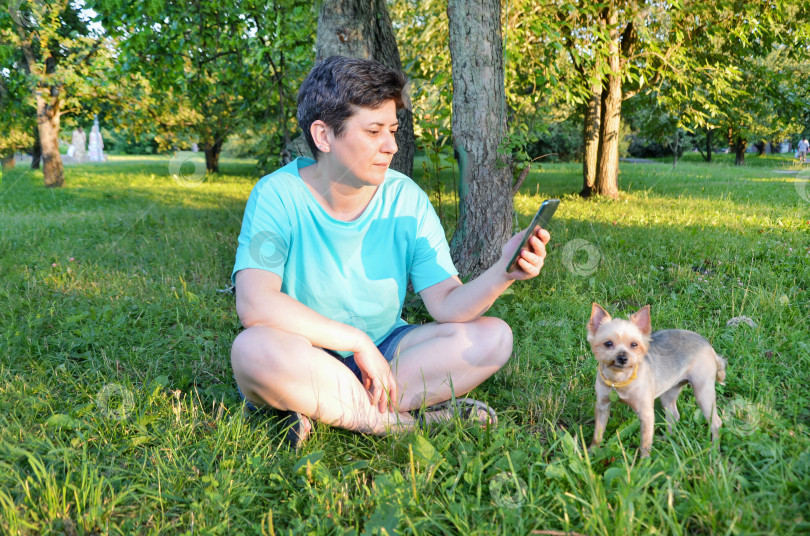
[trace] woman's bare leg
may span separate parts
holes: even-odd
[[[406,411],[448,400],[452,395],[459,396],[465,394],[494,374],[506,363],[511,355],[513,343],[511,328],[502,320],[492,317],[481,317],[474,321],[466,323],[427,324],[416,328],[405,335],[399,345],[396,356],[390,365],[396,378],[400,395],[399,411]]]
[[[380,413],[370,402],[369,394],[350,370],[324,351],[311,345],[305,338],[268,327],[251,327],[240,333],[233,344],[231,358],[236,381],[245,397],[256,405],[269,405],[280,410],[295,411],[333,426],[379,435],[413,429],[418,423],[408,411],[441,402],[468,392],[499,370],[508,359],[512,350],[512,334],[507,324],[498,318],[483,317],[468,323],[429,324],[410,331],[400,342],[396,356],[391,364],[400,392],[399,412]],[[452,418],[451,412],[440,411],[426,416],[429,422]]]
[[[383,435],[391,431],[412,429],[416,424],[414,417],[407,413],[381,413],[372,405],[368,394],[356,377],[348,368],[321,349],[313,347],[305,338],[269,327],[251,327],[240,333],[232,346],[231,359],[235,378],[244,396],[256,405],[269,405],[279,410],[295,411],[330,425],[366,433]]]

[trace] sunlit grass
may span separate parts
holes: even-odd
[[[554,196],[564,200],[551,226],[552,240],[546,266],[538,279],[514,285],[490,312],[509,321],[516,338],[513,359],[474,393],[498,409],[502,426],[493,431],[449,427],[434,434],[377,439],[321,426],[299,454],[284,451],[275,421],[242,417],[229,362],[229,347],[239,328],[228,286],[244,203],[258,176],[252,162],[223,159],[221,175],[181,180],[170,177],[168,157],[114,157],[106,164],[68,167],[65,188],[44,190],[40,173],[19,169],[3,175],[0,190],[0,534],[212,534],[388,532],[443,534],[527,534],[534,530],[576,531],[585,534],[806,534],[810,483],[810,334],[807,329],[810,294],[810,204],[802,177],[773,171],[796,168],[786,157],[748,155],[745,169],[728,165],[728,154],[708,166],[687,155],[673,172],[671,163],[621,164],[621,200],[580,199],[581,169],[577,164],[543,165],[531,174],[515,200],[519,225],[525,225],[543,199]],[[719,406],[725,423],[719,448],[713,448],[689,389],[679,399],[682,420],[671,437],[659,423],[651,460],[637,461],[638,421],[627,406],[614,404],[603,448],[589,456],[582,448],[592,434],[595,362],[586,347],[584,326],[593,300],[621,315],[651,303],[655,328],[690,328],[706,336],[729,361],[727,385],[719,388]],[[455,211],[451,176],[442,175],[444,212],[451,233]],[[436,189],[417,162],[416,180],[430,193]],[[757,327],[725,325],[740,314],[752,318]],[[424,318],[412,307],[409,319]]]

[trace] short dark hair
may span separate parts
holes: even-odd
[[[352,116],[355,107],[377,109],[392,99],[398,109],[404,107],[403,94],[406,78],[400,71],[389,68],[373,60],[351,58],[342,56],[331,56],[316,64],[307,76],[299,90],[298,97],[297,119],[312,153],[317,158],[320,153],[314,142],[310,130],[312,123],[317,120],[321,120],[334,130],[337,137],[342,134],[346,120]]]

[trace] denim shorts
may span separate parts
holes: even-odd
[[[389,363],[394,359],[398,345],[406,334],[417,327],[417,325],[406,325],[395,328],[377,347],[379,351]],[[326,352],[345,365],[358,379],[362,381],[362,375],[360,370],[356,363],[353,355],[343,357],[334,351],[325,349]],[[240,399],[244,401],[246,409],[250,411],[258,411],[259,409],[251,402],[246,399],[237,384],[237,389],[239,393]]]

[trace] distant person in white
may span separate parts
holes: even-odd
[[[98,119],[96,115],[94,122],[89,138],[89,146],[88,150],[89,156],[89,160],[93,162],[104,162],[103,148],[104,146],[99,127]]]
[[[808,138],[803,138],[798,145],[798,157],[801,164],[805,163],[808,150],[810,148],[810,144],[807,139]]]
[[[78,162],[83,161],[86,157],[86,142],[87,144],[86,135],[81,126],[77,126],[72,133],[71,144],[68,150],[68,155],[74,158]]]

